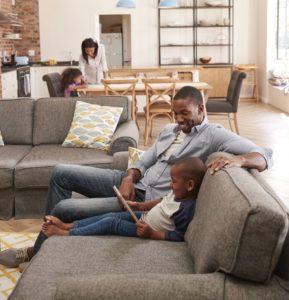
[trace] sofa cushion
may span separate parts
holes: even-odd
[[[45,241],[37,255],[33,259],[32,263],[25,270],[17,284],[16,289],[13,291],[11,300],[20,298],[29,300],[38,299],[40,294],[42,300],[49,299],[54,299],[57,285],[63,278],[72,275],[76,277],[83,278],[89,276],[109,274],[119,274],[117,275],[140,273],[138,274],[150,273],[173,274],[190,274],[194,272],[193,264],[186,243],[182,243],[163,241],[157,241],[146,239],[111,236],[96,236],[84,237],[80,236],[58,237],[54,236]]]
[[[62,145],[62,146],[67,147],[93,148],[103,150],[108,150],[110,142],[115,130],[122,112],[122,108],[118,107],[106,106],[102,106],[94,104],[86,103],[82,101],[77,101],[74,114],[72,123],[69,132]]]
[[[208,171],[205,177],[198,197],[195,215],[189,226],[185,237],[188,244],[195,264],[196,272],[201,273],[213,272],[219,270],[241,278],[259,282],[264,282],[269,280],[279,257],[288,228],[288,221],[282,205],[269,193],[258,182],[249,172],[241,168],[230,168],[219,171],[213,177]]]
[[[33,99],[25,98],[26,99],[19,98],[21,99],[7,100],[0,100],[0,129],[4,140],[6,145],[12,144],[15,145],[28,145],[32,144],[33,113],[34,101]]]
[[[23,158],[27,155],[31,148],[31,146],[25,145],[7,145],[3,147],[0,147],[0,179],[1,177],[0,184],[0,189],[4,189],[8,188],[13,187],[14,183],[13,184],[14,169],[17,163]]]
[[[123,111],[120,118],[119,123],[120,124],[124,122],[130,118],[128,113],[130,113],[129,102],[128,98],[119,96],[120,97],[107,97],[63,98],[45,98],[37,100],[35,104],[34,122],[33,139],[33,145],[48,144],[62,144],[68,133],[73,117],[75,109],[75,105],[77,100],[93,104],[113,106],[118,107],[122,107]]]
[[[20,189],[30,187],[42,188],[48,186],[49,180],[53,169],[55,165],[60,163],[67,164],[76,164],[99,167],[108,168],[112,167],[113,157],[106,154],[104,151],[95,149],[71,148],[65,148],[60,145],[41,145],[33,147],[30,153],[16,166],[15,173],[15,188]]]

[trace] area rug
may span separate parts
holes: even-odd
[[[0,231],[0,235],[1,251],[12,247],[17,248],[28,247],[33,245],[37,235],[36,233],[22,232],[18,233],[6,232]],[[21,275],[18,268],[5,268],[0,264],[0,300],[7,299],[9,295],[12,291],[17,281]]]

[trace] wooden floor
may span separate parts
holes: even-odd
[[[238,118],[239,122],[240,135],[251,140],[259,145],[263,147],[271,148],[274,152],[274,166],[269,170],[267,170],[262,173],[267,181],[273,188],[284,202],[289,207],[289,134],[289,116],[274,108],[272,106],[261,103],[257,104],[251,101],[242,101],[239,108]],[[7,221],[0,221],[0,231],[13,231],[17,232],[21,231],[34,232],[38,232],[40,229],[41,220],[11,220]],[[150,141],[151,144],[160,130],[167,121],[167,118],[161,118],[154,123],[153,137]],[[144,119],[140,117],[139,123],[141,128],[139,148],[145,149],[143,142]],[[227,128],[229,128],[228,124],[226,120],[222,120],[216,117],[210,117],[210,122],[217,122],[222,124]]]

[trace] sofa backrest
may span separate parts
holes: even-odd
[[[70,128],[74,113],[76,101],[82,101],[94,104],[119,107],[123,107],[123,111],[118,124],[120,124],[130,119],[130,102],[127,97],[117,96],[108,97],[104,96],[97,97],[88,97],[66,98],[61,97],[59,98],[46,98],[38,99],[35,103],[33,135],[33,145],[48,144],[61,144],[64,140]]]
[[[5,144],[10,145],[18,145],[16,144],[25,145],[32,145],[33,112],[34,100],[29,98],[20,98],[18,99],[0,99],[0,128],[3,138]]]
[[[243,279],[259,282],[265,282],[269,281],[280,257],[288,229],[288,219],[287,210],[282,201],[266,186],[268,186],[257,172],[249,172],[242,168],[229,168],[220,171],[213,175],[207,172],[201,187],[198,197],[195,215],[187,230],[185,237],[195,264],[196,273],[207,273],[221,271]]]

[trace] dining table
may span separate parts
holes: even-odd
[[[204,111],[205,115],[207,115],[206,108],[205,104],[208,98],[209,92],[212,88],[208,83],[204,82],[182,81],[176,81],[175,88],[176,93],[185,86],[190,86],[194,87],[200,91],[203,97]],[[97,96],[106,95],[104,86],[101,82],[97,84],[88,84],[87,86],[78,88],[77,90],[81,95],[88,96]],[[141,95],[145,96],[146,94],[145,85],[141,80],[135,84],[135,95]],[[126,90],[129,84],[115,84],[113,89],[121,94],[122,91]],[[164,88],[164,84],[160,83],[154,85],[159,88]],[[136,106],[136,102],[131,105]],[[135,115],[132,114],[133,120]],[[135,99],[132,100],[135,101]]]

